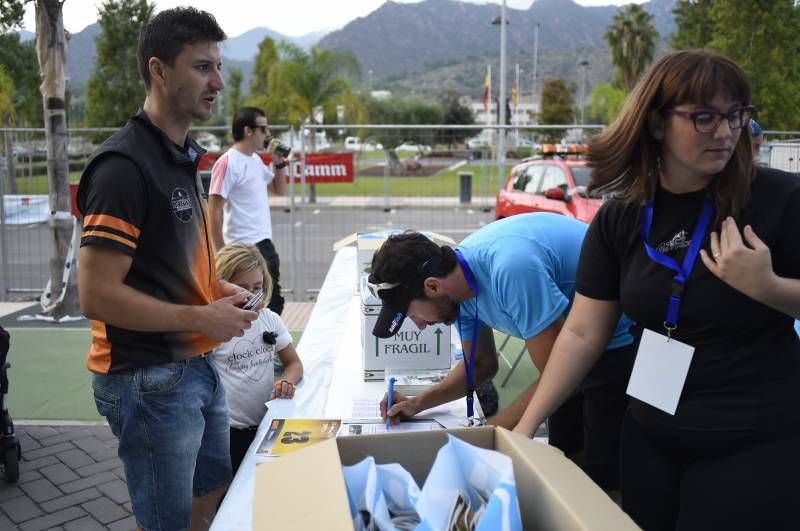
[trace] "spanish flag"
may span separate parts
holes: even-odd
[[[485,114],[488,111],[491,99],[491,66],[487,64],[487,72],[485,78],[483,89],[482,98],[484,110]]]
[[[512,87],[511,94],[511,98],[515,111],[516,111],[518,103],[518,91],[516,82],[515,82]]]

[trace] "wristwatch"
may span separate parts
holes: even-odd
[[[274,164],[274,168],[275,170],[279,170],[285,168],[287,165],[288,167],[288,162],[284,160],[283,162],[277,163]]]

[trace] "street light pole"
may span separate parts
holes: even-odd
[[[506,0],[502,0],[502,4],[500,21],[501,37],[500,66],[499,125],[506,125],[506,26],[507,22],[506,15]],[[505,149],[505,129],[499,129],[498,152],[498,191],[502,190],[504,183]]]
[[[582,70],[582,81],[581,85],[580,106],[580,124],[583,125],[584,123],[584,116],[586,101],[585,103],[586,94],[587,72],[589,64],[589,60],[583,59],[578,63]]]
[[[540,23],[536,22],[534,29],[534,49],[533,56],[532,89],[532,112],[536,110],[536,95],[537,73],[538,63],[539,43],[539,39]]]

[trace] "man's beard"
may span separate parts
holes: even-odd
[[[439,298],[431,300],[435,305],[438,318],[437,321],[449,325],[453,324],[459,316],[459,303],[446,295]]]

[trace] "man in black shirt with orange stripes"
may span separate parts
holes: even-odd
[[[222,89],[220,42],[226,38],[212,15],[192,8],[178,8],[160,12],[141,30],[137,61],[148,94],[142,108],[124,127],[105,142],[91,158],[81,178],[77,202],[83,216],[79,274],[80,303],[84,314],[92,320],[92,342],[87,364],[92,373],[95,404],[119,439],[119,455],[123,463],[137,525],[143,529],[182,529],[208,522],[231,476],[228,443],[228,418],[223,389],[207,354],[216,344],[242,334],[258,314],[239,308],[251,294],[217,279],[207,223],[208,211],[197,176],[197,162],[203,151],[187,134],[191,121],[209,119],[215,98]]]

